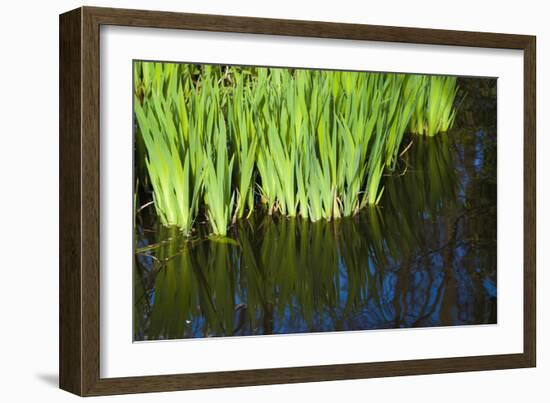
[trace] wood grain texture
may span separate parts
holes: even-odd
[[[536,364],[535,278],[536,228],[535,116],[536,48],[534,36],[333,23],[161,12],[84,7],[62,15],[60,21],[60,387],[73,393],[84,396],[253,385],[320,381],[530,367]],[[99,220],[100,193],[99,78],[99,30],[101,25],[113,25],[328,38],[495,48],[518,49],[524,50],[524,144],[525,172],[524,181],[524,353],[518,354],[334,365],[121,378],[100,378],[100,311],[99,302],[100,284],[99,251],[100,243]]]
[[[536,37],[529,37],[526,41],[524,49],[524,243],[523,247],[524,261],[524,356],[531,366],[536,366]]]
[[[493,33],[400,27],[308,21],[214,15],[138,10],[87,7],[85,8],[99,23],[107,25],[119,25],[139,27],[164,28],[210,31],[308,37],[359,40],[447,45],[478,47],[523,49],[528,36]]]
[[[82,170],[82,262],[82,336],[83,350],[82,387],[85,395],[91,391],[99,378],[100,358],[99,350],[100,336],[100,183],[100,155],[99,102],[100,73],[99,64],[99,24],[95,22],[86,8],[82,8],[82,111],[82,149],[83,157],[81,162]]]
[[[60,64],[59,77],[59,128],[60,132],[59,143],[59,176],[60,184],[59,225],[60,229],[59,246],[59,324],[60,328],[59,354],[60,388],[77,394],[82,394],[81,384],[82,368],[82,353],[83,347],[81,337],[82,333],[81,286],[82,282],[81,251],[81,235],[82,231],[80,219],[81,213],[81,106],[81,10],[75,10],[60,16],[59,60]]]

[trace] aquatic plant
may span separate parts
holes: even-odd
[[[231,184],[233,171],[234,157],[229,158],[228,153],[226,131],[225,124],[223,119],[219,119],[214,130],[213,142],[206,142],[204,155],[206,159],[205,190],[204,198],[206,206],[206,215],[212,228],[214,234],[218,235],[225,236],[232,216],[234,201],[234,195]]]
[[[379,202],[384,189],[383,175],[395,169],[404,136],[412,120],[424,113],[427,127],[442,130],[449,127],[455,117],[451,99],[456,93],[456,85],[448,79],[415,75],[271,68],[245,68],[181,64],[136,62],[134,69],[135,112],[137,121],[136,160],[146,160],[156,210],[164,225],[177,225],[189,236],[195,218],[201,216],[207,219],[214,234],[225,236],[231,223],[252,213],[257,201],[271,214],[306,218],[312,221],[336,219],[357,214],[361,209]]]
[[[441,132],[447,132],[452,126],[456,117],[455,99],[458,91],[457,78],[448,76],[420,76],[424,84],[423,88],[420,94],[408,129],[413,133],[421,135],[433,136]]]
[[[200,170],[191,176],[190,162],[192,157],[185,143],[181,139],[181,132],[177,130],[174,124],[174,116],[172,106],[180,104],[176,103],[171,105],[165,100],[153,94],[150,102],[144,109],[137,101],[134,108],[135,113],[140,129],[140,134],[147,151],[145,158],[148,173],[153,191],[154,204],[158,215],[162,223],[167,226],[176,225],[186,234],[189,234],[197,214],[198,202],[202,185],[202,176]]]
[[[228,127],[231,138],[230,143],[233,147],[236,158],[237,188],[237,198],[234,219],[239,219],[244,216],[245,208],[248,208],[248,216],[252,213],[254,206],[254,186],[256,173],[255,168],[255,164],[257,155],[258,139],[254,122],[254,114],[252,108],[253,103],[249,100],[252,96],[251,89],[247,86],[243,74],[234,74],[236,82],[231,98],[228,101]]]

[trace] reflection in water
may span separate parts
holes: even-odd
[[[379,208],[367,209],[356,217],[327,222],[313,222],[257,214],[232,226],[229,240],[215,242],[202,235],[191,242],[179,236],[177,230],[156,226],[152,217],[142,219],[137,225],[135,268],[134,340],[150,340],[199,337],[333,331],[496,323],[496,141],[494,128],[489,127],[458,130],[428,139],[415,137],[413,145],[403,156],[401,175],[386,178],[384,195]]]

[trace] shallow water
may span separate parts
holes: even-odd
[[[411,136],[412,145],[403,156],[397,174],[386,178],[384,194],[378,208],[369,208],[352,218],[313,223],[304,220],[265,216],[259,212],[231,227],[229,239],[223,242],[200,238],[189,241],[182,238],[176,230],[161,227],[155,223],[152,209],[143,209],[136,230],[137,251],[134,268],[134,341],[217,336],[250,335],[484,324],[496,323],[497,304],[496,236],[496,105],[479,88],[472,87],[452,131],[429,139]],[[461,86],[468,88],[473,83],[464,81]]]

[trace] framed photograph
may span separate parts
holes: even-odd
[[[84,396],[532,367],[536,364],[535,285],[535,185],[535,36],[84,7],[60,15],[60,388]]]

